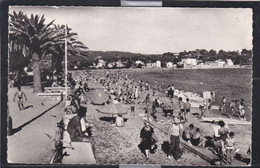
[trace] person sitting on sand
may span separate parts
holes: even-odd
[[[196,128],[195,128],[193,124],[190,124],[189,127],[186,127],[183,132],[183,136],[182,136],[185,141],[187,141],[188,144],[191,144],[190,140],[192,135]]]
[[[124,117],[123,119],[122,115],[118,114],[118,117],[117,115],[115,123],[117,127],[123,127],[124,125]]]
[[[14,102],[17,95],[18,97],[18,106],[20,111],[24,109],[23,98],[24,97],[27,102],[27,98],[25,94],[21,89],[21,86],[18,86],[18,90],[15,94],[13,100]]]
[[[200,146],[204,147],[205,145],[206,140],[204,139],[206,138],[202,137],[201,133],[199,128],[196,128],[191,137],[190,141],[192,145],[196,146]]]

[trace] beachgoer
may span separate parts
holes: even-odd
[[[145,105],[146,105],[145,110],[146,116],[149,121],[150,110],[151,102],[150,98],[150,94],[147,94],[147,95],[144,101]]]
[[[179,151],[180,153],[180,138],[182,135],[182,129],[180,125],[180,120],[178,118],[174,117],[173,120],[173,124],[170,125],[168,129],[168,133],[167,136],[169,144],[168,158],[170,159],[171,157],[172,154],[174,158],[174,159],[178,161],[179,161],[180,156]]]
[[[59,87],[59,86],[56,80],[54,81],[53,82],[51,86],[52,87]]]
[[[184,117],[186,122],[190,121],[189,120],[189,116],[191,107],[191,103],[189,102],[189,98],[186,99],[185,108],[185,116]]]
[[[173,83],[171,86],[171,97],[175,96],[174,95],[175,88]]]
[[[241,121],[245,121],[246,120],[245,117],[245,105],[243,101],[240,102],[242,103],[240,103],[238,108],[239,110],[239,117]]]
[[[27,98],[25,94],[21,89],[21,86],[18,86],[18,90],[15,94],[13,100],[14,102],[17,95],[18,97],[18,106],[20,111],[24,109],[23,98],[24,97],[27,102]]]
[[[210,93],[212,102],[213,104],[215,102],[215,98],[216,94],[215,96],[215,91],[211,91]]]
[[[149,156],[149,153],[151,149],[154,139],[153,138],[154,131],[152,127],[151,127],[149,122],[147,121],[145,121],[144,124],[145,125],[141,130],[140,134],[141,144],[140,142],[142,149],[143,149],[145,153],[145,156],[148,160]]]
[[[190,140],[192,135],[196,128],[195,128],[193,124],[190,124],[189,127],[186,127],[183,132],[183,138],[186,142],[187,140],[187,143],[191,145],[191,144]]]
[[[231,100],[230,107],[231,111],[231,115],[228,117],[232,118],[235,112],[235,101],[233,100]]]
[[[205,138],[202,137],[201,133],[199,128],[196,128],[192,135],[190,139],[191,144],[195,146],[199,146],[203,147],[205,146],[205,142],[206,142]]]
[[[225,144],[226,158],[227,163],[229,163],[231,165],[234,159],[235,149],[235,145],[234,134],[235,133],[231,132],[230,131],[229,136],[226,140]]]
[[[133,104],[131,107],[131,116],[135,116],[135,106]]]
[[[124,117],[123,119],[122,115],[118,114],[118,117],[117,115],[115,123],[117,127],[123,127],[124,125]]]
[[[181,120],[184,120],[185,106],[184,102],[182,101],[182,97],[179,97],[178,99],[179,111],[179,115]]]
[[[218,129],[218,133],[220,137],[220,141],[221,145],[222,156],[224,156],[225,151],[225,147],[224,145],[228,136],[229,132],[230,132],[228,128],[226,127],[225,126],[225,122],[221,120],[220,119],[219,124],[220,128]]]
[[[167,96],[170,97],[171,97],[172,93],[172,89],[171,85],[168,85],[167,92]]]
[[[80,106],[80,92],[76,92],[72,99],[71,104],[71,105],[75,107],[77,111],[79,110]]]
[[[79,107],[81,108],[78,111],[78,112],[77,116],[74,116],[69,122],[67,128],[68,133],[70,134],[70,138],[72,142],[88,142],[92,143],[93,146],[94,144],[93,138],[90,137],[85,135],[84,133],[86,132],[82,131],[81,123],[81,119],[86,117],[87,108],[83,107]]]
[[[225,114],[226,112],[226,99],[225,95],[222,99],[222,107],[221,108],[222,114]]]

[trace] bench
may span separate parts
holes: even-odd
[[[39,100],[44,101],[61,101],[63,100],[63,96],[64,96],[63,92],[59,93],[38,93],[37,95],[39,99]]]
[[[69,121],[75,114],[71,115],[65,115],[64,123],[65,125],[65,130],[63,134],[63,140],[64,144],[66,144],[70,143],[70,146],[65,148],[62,152],[67,154],[63,157],[62,162],[64,164],[96,164],[96,160],[94,155],[91,143],[83,142],[71,142],[69,133],[66,131]]]
[[[47,93],[56,93],[65,92],[65,89],[67,88],[63,87],[44,87],[44,92]]]

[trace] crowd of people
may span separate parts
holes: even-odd
[[[137,82],[125,75],[117,73],[96,74],[90,73],[85,73],[74,79],[70,76],[69,81],[72,92],[68,97],[68,105],[65,109],[67,114],[78,114],[68,123],[68,131],[72,141],[90,142],[94,142],[90,131],[93,126],[89,124],[86,118],[87,105],[92,102],[85,97],[91,89],[88,82],[94,83],[96,87],[101,86],[104,92],[106,92],[109,96],[109,100],[105,103],[109,104],[112,103],[116,104],[120,103],[125,104],[129,104],[131,108],[131,115],[135,117],[135,108],[136,104],[144,104],[144,111],[146,118],[144,125],[140,132],[140,140],[141,138],[140,146],[147,159],[149,158],[149,153],[154,151],[157,147],[158,138],[156,136],[153,128],[149,122],[157,121],[158,108],[162,108],[163,110],[164,103],[157,97],[152,100],[151,95],[155,97],[155,91],[149,82],[145,82],[141,80],[137,81]],[[167,140],[169,143],[169,149],[167,155],[170,160],[172,156],[175,160],[180,161],[182,153],[180,145],[180,140],[182,139],[192,146],[205,147],[207,139],[203,138],[202,131],[199,127],[195,127],[190,119],[191,105],[189,98],[186,98],[185,103],[182,97],[178,97],[178,108],[175,113],[172,113],[172,121],[168,129],[167,136]],[[226,160],[227,162],[231,164],[233,160],[235,148],[234,132],[230,131],[223,121],[219,121],[219,125],[220,127],[213,138],[213,145],[216,153]],[[115,125],[119,127],[124,127],[124,120],[122,115],[118,115],[115,120]],[[166,94],[171,100],[174,96],[174,85],[169,85]],[[230,106],[233,115],[236,109],[236,103],[232,99]],[[207,102],[209,104],[204,105],[209,112],[213,101],[209,99]],[[226,107],[226,100],[224,96],[223,98],[221,110],[224,111]],[[241,102],[238,107],[239,112],[243,110],[244,102],[241,98]],[[143,91],[149,91],[149,92],[142,101],[140,94],[148,93]],[[240,117],[243,117],[242,112]],[[190,123],[188,127],[186,124]]]

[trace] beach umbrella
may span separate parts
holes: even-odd
[[[102,105],[106,103],[109,99],[109,96],[101,89],[96,89],[94,90],[90,92],[89,91],[89,96],[92,103],[96,105]]]
[[[118,114],[122,115],[127,114],[128,109],[125,105],[121,104],[117,104],[111,103],[107,105],[102,108],[103,109],[97,110],[100,112],[104,114],[109,114],[113,116],[117,114]]]

